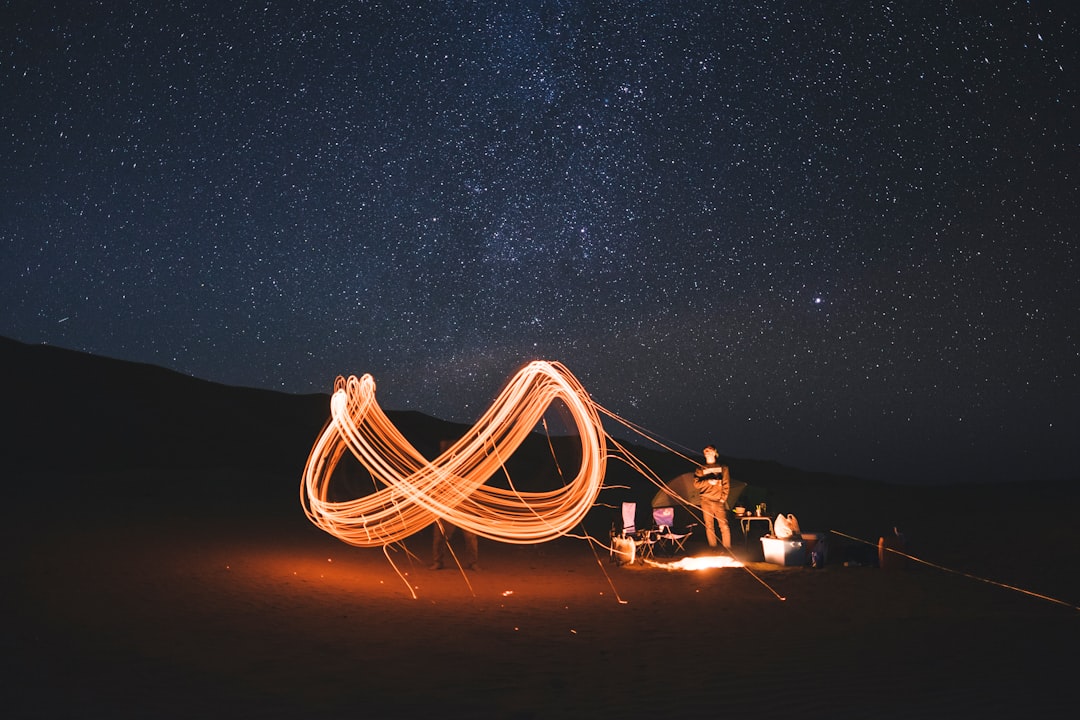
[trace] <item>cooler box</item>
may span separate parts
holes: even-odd
[[[765,536],[761,540],[763,548],[764,560],[770,563],[787,566],[802,566],[806,564],[806,554],[804,544],[802,540],[783,539]]]

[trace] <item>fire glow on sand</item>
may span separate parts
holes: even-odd
[[[574,376],[560,364],[534,360],[515,375],[488,410],[466,434],[433,461],[422,456],[387,417],[375,399],[375,382],[370,375],[337,379],[331,401],[331,416],[309,455],[302,481],[301,502],[310,521],[347,544],[362,547],[384,547],[413,535],[440,518],[495,541],[522,544],[542,543],[563,536],[580,522],[592,506],[601,487],[607,463],[606,440],[596,406]],[[541,421],[547,408],[557,399],[566,404],[580,437],[582,456],[578,476],[562,487],[544,492],[527,492],[484,485]],[[384,486],[370,495],[342,502],[328,500],[330,477],[347,450]]]
[[[708,556],[684,557],[676,561],[666,562],[659,562],[651,560],[646,560],[646,565],[667,570],[696,571],[718,568],[744,567],[742,563],[733,557],[726,555],[712,555]]]

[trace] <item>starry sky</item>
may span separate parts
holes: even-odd
[[[535,358],[562,361],[600,404],[685,452],[714,442],[723,454],[901,483],[1076,477],[1071,449],[1080,433],[1078,220],[1080,10],[1073,2],[719,2],[522,0],[514,2],[57,1],[17,0],[0,4],[0,335],[166,367],[216,382],[296,393],[329,392],[337,374],[373,374],[382,406],[472,423],[520,365]]]

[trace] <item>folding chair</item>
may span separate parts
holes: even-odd
[[[622,531],[617,534],[612,527],[611,538],[611,552],[612,560],[618,564],[633,564],[637,558],[647,559],[652,557],[655,540],[652,533],[648,531],[638,531],[636,527],[636,502],[623,502],[621,510]]]
[[[684,544],[692,534],[692,526],[687,528],[681,533],[675,532],[673,528],[674,518],[674,507],[653,507],[653,518],[657,529],[654,536],[657,544],[656,551],[673,555],[685,551]]]

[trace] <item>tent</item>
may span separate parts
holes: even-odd
[[[679,475],[667,482],[654,496],[651,503],[652,507],[659,507],[670,506],[686,508],[687,504],[699,508],[701,504],[700,493],[694,486],[694,472],[688,472]],[[732,479],[728,500],[728,507],[732,508],[747,486],[745,482]]]

